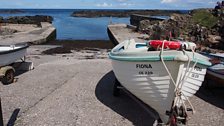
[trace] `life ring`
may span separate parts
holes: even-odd
[[[174,41],[165,41],[164,44],[164,49],[168,49],[175,50],[180,49],[182,44],[180,42]],[[157,49],[162,48],[163,40],[150,40],[149,43],[149,45],[155,49]]]

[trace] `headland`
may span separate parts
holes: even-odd
[[[70,16],[79,17],[85,17],[89,18],[98,17],[130,17],[130,15],[135,14],[145,15],[158,16],[158,15],[163,16],[170,16],[172,14],[177,13],[175,14],[180,14],[185,13],[185,12],[177,10],[85,10],[81,11],[76,11]]]

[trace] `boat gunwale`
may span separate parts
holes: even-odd
[[[224,73],[222,73],[217,70],[216,70],[209,68],[207,70],[220,75],[224,75]],[[219,70],[223,70],[224,69],[219,69]]]
[[[16,49],[8,50],[4,51],[0,51],[0,55],[5,54],[7,54],[15,52],[28,48],[30,46],[27,44],[17,44],[12,46],[18,47],[16,46],[22,46]],[[9,47],[13,45],[11,45],[0,45],[0,47]]]
[[[109,54],[109,58],[113,60],[124,61],[135,62],[139,62],[154,61],[161,61],[161,57],[159,56],[144,56],[138,57],[140,56],[136,57],[132,56],[133,57],[129,56],[125,56],[119,55],[119,56],[110,52]],[[191,60],[194,62],[196,62],[203,65],[207,66],[211,66],[211,63],[210,62],[206,62],[199,59],[194,58],[194,59]],[[175,56],[163,56],[163,60],[166,61],[182,61],[180,60],[175,59]]]
[[[152,51],[157,53],[159,54],[155,56],[150,56],[150,50],[146,53],[149,54],[149,55],[145,55],[140,57],[134,56],[127,56],[137,52],[120,52],[120,49],[124,48],[125,43],[127,43],[127,41],[124,41],[113,48],[109,54],[109,58],[113,60],[124,61],[137,62],[154,61],[161,61],[161,56],[158,55],[161,53],[161,51]],[[179,61],[186,62],[179,59],[176,59],[177,54],[174,54],[169,56],[165,55],[162,56],[164,61]],[[198,58],[193,57],[191,60],[192,62],[196,62],[202,65],[209,66],[213,65],[211,63],[207,61],[201,60]],[[136,47],[137,45],[141,45],[145,46],[148,44],[146,43],[135,43]],[[169,50],[169,52],[173,52],[178,50]],[[184,52],[182,51],[177,51],[180,52]],[[187,54],[187,50],[185,53]],[[182,54],[181,54],[181,55],[185,56]]]

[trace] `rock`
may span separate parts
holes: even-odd
[[[179,13],[179,14],[183,13],[181,11],[169,10],[119,10],[115,11],[107,10],[104,11],[100,10],[101,11],[95,10],[86,10],[82,11],[78,11],[72,12],[74,13],[70,16],[79,17],[86,17],[90,18],[95,17],[128,17],[133,14],[148,15],[152,15],[150,16],[157,15],[164,16],[168,16],[174,13]]]
[[[207,46],[218,49],[224,49],[224,14],[216,17],[214,17],[212,9],[196,9],[198,10],[194,10],[189,14],[171,14],[170,19],[156,22],[153,22],[149,20],[141,20],[137,26],[138,30],[139,31],[148,34],[151,38],[151,39],[155,38],[164,39],[169,39],[171,33],[173,39],[176,39],[183,38],[183,40],[190,41],[194,42],[200,45]],[[203,20],[196,20],[200,18],[200,14],[201,15],[205,17]],[[208,21],[204,20],[205,18],[206,19],[209,18],[210,20]],[[196,15],[199,16],[199,17],[194,16]],[[209,15],[204,15],[207,14]]]
[[[183,15],[177,14],[172,14],[170,18],[171,20],[175,21],[179,21],[183,22],[190,21],[188,20],[192,17],[190,15],[186,14],[181,14]]]
[[[156,24],[160,23],[157,21],[143,20],[141,22],[140,20],[138,27],[137,26],[138,31],[143,31],[141,32],[147,31],[151,29],[152,29],[152,25],[155,24]],[[157,22],[158,23],[156,23],[156,22]]]
[[[210,43],[218,43],[222,40],[221,36],[213,35],[208,35],[209,44]]]
[[[151,25],[153,25],[149,23],[151,22],[148,20],[143,20],[141,21],[140,22],[140,23],[138,27],[138,30],[141,31],[148,30],[150,26]]]
[[[36,24],[40,25],[40,22],[47,22],[52,23],[53,19],[53,17],[49,16],[37,15],[35,16],[18,16],[10,17],[4,20],[6,21],[3,22],[7,23],[20,24]]]
[[[190,24],[193,24],[191,20],[191,16],[186,14],[181,14],[183,15],[178,14],[174,14],[169,18],[171,19],[165,20],[156,21],[150,20],[149,19],[140,21],[139,25],[137,26],[139,31],[142,32],[147,33],[154,36],[155,28],[159,28],[161,32],[161,38],[169,39],[171,37],[173,38],[184,37],[182,38],[187,39],[191,38],[187,35],[189,35],[189,31],[192,30],[192,25]],[[154,38],[153,36],[152,38]]]
[[[144,22],[141,23],[145,23],[146,20],[147,20],[151,23],[147,25],[152,25],[158,23],[160,22],[158,21],[163,21],[164,19],[157,18],[148,16],[149,15],[142,15],[136,14],[132,14],[130,17],[130,24],[136,26],[143,25],[139,23],[142,21]],[[145,21],[143,21],[144,19]]]
[[[0,22],[1,24],[4,20],[4,18],[0,16]]]

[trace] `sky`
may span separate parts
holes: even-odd
[[[215,0],[0,0],[0,9],[8,8],[19,9],[71,9],[172,9],[170,10],[178,9],[185,10],[189,9],[202,8],[214,8],[214,5],[215,7],[217,1]]]

